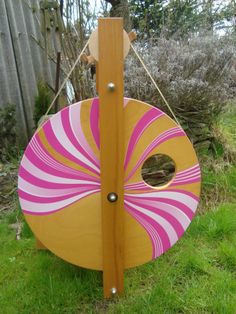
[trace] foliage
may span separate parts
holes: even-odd
[[[124,27],[124,28],[127,32],[131,31],[132,27],[130,15],[130,10],[129,1],[127,0],[105,0],[106,3],[110,3],[112,7],[111,6],[110,12],[110,16],[113,17],[123,17]]]
[[[49,88],[43,81],[39,81],[37,85],[38,89],[38,94],[35,98],[34,115],[34,119],[35,127],[37,128],[38,123],[40,119],[46,112],[52,100],[52,97],[51,92]],[[53,113],[51,109],[49,113]]]
[[[72,23],[76,24],[74,26],[79,36],[79,40],[80,40],[84,41],[90,34],[95,27],[96,15],[95,10],[96,12],[96,3],[94,3],[94,8],[88,0],[84,1],[80,0],[63,0],[65,1],[61,1],[61,9],[64,20],[66,25],[70,25],[73,27]]]
[[[71,68],[75,63],[78,56],[78,51],[82,50],[93,29],[95,28],[96,20],[96,13],[95,15],[96,3],[93,8],[89,1],[75,0],[64,0],[63,3],[63,9],[62,7],[63,15],[64,27],[62,39],[62,44],[64,57],[63,66],[65,68],[65,72],[68,73]],[[92,81],[90,72],[88,67],[83,64],[84,63],[79,63],[72,73],[70,78],[70,82],[72,87],[72,97],[71,101],[79,101],[84,99],[93,97],[95,93],[94,92],[94,85]]]
[[[159,36],[162,28],[165,23],[166,13],[166,6],[167,0],[156,1],[150,0],[151,1],[135,0],[130,0],[131,16],[134,29],[138,32],[139,36],[144,37]]]
[[[213,126],[219,115],[225,107],[228,100],[234,96],[236,91],[234,82],[232,78],[235,73],[233,65],[235,58],[235,46],[230,37],[220,37],[208,35],[201,37],[193,37],[187,41],[161,38],[156,41],[150,41],[136,44],[136,48],[144,60],[147,66],[158,85],[167,99],[182,125],[192,139],[195,144],[208,142],[208,146],[213,138]],[[158,92],[151,82],[137,58],[132,56],[127,59],[126,70],[126,79],[125,84],[127,96],[145,101],[159,107],[170,114]]]
[[[193,0],[191,1],[187,0],[181,1],[171,0],[164,11],[164,22],[161,29],[164,31],[167,37],[170,37],[174,35],[178,37],[182,37],[187,35],[192,32],[198,31],[200,27],[198,11],[200,5],[198,0]]]
[[[77,60],[79,52],[81,51],[93,29],[95,28],[96,20],[96,3],[93,8],[89,1],[75,0],[63,0],[59,1],[55,0],[41,3],[40,19],[37,23],[40,22],[41,28],[41,35],[39,38],[35,38],[36,42],[44,49],[46,56],[56,64],[58,61],[58,52],[61,52],[60,65],[61,83],[63,77],[65,77]],[[81,62],[77,65],[68,79],[67,88],[70,89],[67,96],[69,102],[77,101],[94,96],[94,90],[89,69]],[[61,104],[60,107],[62,107],[66,104]],[[37,17],[36,13],[34,16]]]
[[[225,160],[229,162],[235,163],[236,161],[236,144],[235,146],[236,140],[236,118],[235,120],[236,112],[236,105],[234,100],[233,102],[229,103],[225,113],[221,115],[219,121],[218,119],[217,129],[220,136],[220,143],[224,144],[224,152]]]
[[[227,162],[222,159],[217,160],[211,157],[207,157],[205,158],[201,158],[202,180],[202,186],[201,201],[200,212],[205,212],[207,208],[214,207],[218,206],[218,204],[226,202],[232,202],[236,203],[236,166]]]
[[[17,188],[18,161],[12,159],[12,155],[11,157],[11,162],[3,163],[5,164],[0,164],[0,213],[7,213],[11,212],[14,213],[14,218],[15,216],[14,210],[15,212],[17,205],[16,207],[18,197],[16,192]]]
[[[6,161],[10,158],[16,157],[18,152],[17,140],[16,123],[16,110],[15,105],[11,104],[9,104],[4,107],[0,109],[0,160],[1,162]]]
[[[215,145],[213,150],[209,151],[201,151],[200,158],[202,177],[202,185],[201,202],[199,211],[203,213],[209,208],[214,208],[223,203],[228,202],[236,203],[236,139],[235,135],[236,119],[236,106],[232,107],[232,104],[228,107],[231,109],[222,114],[214,130],[215,134]]]
[[[190,33],[195,33],[205,29],[212,31],[215,29],[226,28],[226,20],[231,21],[231,30],[233,27],[232,21],[234,17],[235,7],[234,1],[232,0],[228,2],[217,3],[213,0],[208,1],[190,0],[185,0],[181,1],[177,0],[162,0],[158,1],[150,0],[146,1],[140,0],[130,0],[130,7],[133,26],[141,37],[147,38],[160,36],[164,30],[166,38],[174,35],[178,37],[186,36]]]

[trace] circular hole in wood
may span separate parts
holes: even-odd
[[[153,187],[159,187],[168,184],[173,178],[175,174],[175,164],[173,160],[173,159],[166,155],[162,154],[156,154],[151,156],[144,162],[142,167],[141,172],[142,177],[146,184],[147,184]]]

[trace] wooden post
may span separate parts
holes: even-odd
[[[57,52],[57,59],[56,72],[55,89],[55,95],[56,95],[59,89],[60,77],[60,72],[61,56],[61,52]],[[58,96],[55,101],[54,107],[55,109],[55,113],[59,112],[58,111],[58,108],[59,96]]]
[[[121,294],[123,291],[124,249],[123,219],[124,211],[124,198],[123,194],[124,176],[124,140],[123,111],[123,20],[120,18],[105,18],[98,21],[98,34],[99,68],[97,75],[100,104],[100,139],[101,145],[100,149],[101,171],[102,231],[103,237],[103,275],[104,297],[109,298],[116,294]],[[110,195],[110,202],[108,198],[109,193],[115,193]],[[119,197],[114,201],[114,196]]]
[[[99,95],[99,83],[98,79],[99,75],[99,62],[96,62],[96,91]]]

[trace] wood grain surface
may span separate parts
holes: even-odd
[[[101,175],[102,229],[103,265],[103,284],[105,297],[110,297],[112,288],[116,289],[118,294],[123,292],[124,249],[124,135],[123,84],[123,21],[120,17],[110,19],[99,19],[98,24],[99,64],[99,70],[97,78],[98,82],[98,91],[100,103],[99,113],[100,121],[100,155]],[[116,193],[119,199],[115,202],[109,202],[107,197],[110,192]],[[114,84],[114,90],[109,90],[108,85],[110,83]]]

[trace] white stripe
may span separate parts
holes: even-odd
[[[93,190],[95,191],[91,191],[82,193],[81,194],[68,199],[56,202],[50,203],[41,203],[37,202],[37,203],[25,200],[23,198],[19,199],[21,200],[21,205],[23,210],[27,211],[31,211],[37,213],[49,213],[52,211],[59,210],[70,205],[75,202],[82,198],[87,196],[92,193],[100,191],[98,190]],[[50,207],[50,211],[49,209]]]
[[[181,192],[167,191],[158,191],[156,192],[147,193],[133,194],[129,194],[125,193],[125,195],[130,197],[145,198],[147,197],[151,199],[152,197],[157,198],[166,198],[166,199],[178,201],[182,203],[188,207],[194,212],[196,210],[198,203],[198,201],[193,198],[192,197]]]
[[[58,183],[69,184],[73,183],[78,184],[91,184],[96,186],[97,184],[97,182],[90,181],[88,180],[84,180],[74,179],[64,178],[52,175],[46,172],[45,172],[37,167],[24,155],[22,160],[21,164],[29,173],[42,180],[54,183]]]
[[[44,188],[33,185],[25,180],[21,177],[18,177],[18,185],[19,189],[29,194],[41,197],[59,196],[66,195],[77,192],[80,193],[80,191],[81,187],[68,188],[58,189],[52,189]]]

